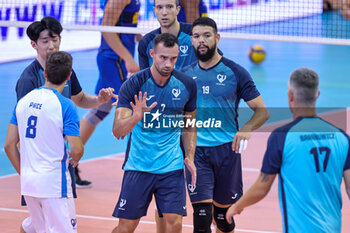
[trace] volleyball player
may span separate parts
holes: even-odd
[[[279,198],[283,223],[283,232],[341,232],[341,211],[342,203],[341,188],[342,178],[344,178],[347,194],[350,200],[350,139],[346,133],[316,115],[316,101],[320,94],[318,87],[319,83],[319,78],[316,72],[307,68],[300,68],[291,73],[288,88],[288,103],[293,116],[293,121],[274,130],[269,137],[260,174],[256,181],[237,203],[231,206],[227,213],[226,218],[230,223],[232,216],[242,212],[244,208],[262,200],[268,193],[278,173],[279,175]]]
[[[76,222],[75,209],[70,177],[68,169],[68,162],[76,166],[83,154],[83,145],[79,136],[79,120],[76,108],[72,101],[60,94],[63,90],[72,73],[72,56],[62,51],[48,54],[44,75],[46,79],[44,86],[33,90],[18,101],[9,125],[5,148],[6,153],[21,178],[21,193],[26,201],[33,226],[32,232],[60,232],[71,233],[76,232]],[[70,146],[69,159],[66,152],[65,137],[68,141]],[[20,153],[16,146],[20,140]]]

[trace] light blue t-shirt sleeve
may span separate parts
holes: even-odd
[[[77,109],[73,102],[69,99],[62,96],[60,96],[60,101],[62,106],[63,122],[63,132],[65,135],[72,136],[80,136],[79,123],[79,118],[77,113]]]
[[[11,124],[18,125],[17,120],[16,112],[17,104],[16,104],[14,108],[10,122]]]

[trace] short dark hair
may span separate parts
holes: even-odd
[[[171,48],[176,45],[175,44],[179,45],[179,43],[177,37],[172,34],[168,33],[162,33],[158,35],[157,35],[154,40],[153,45],[153,49],[154,51],[157,47],[159,43],[163,43],[165,47],[170,48]]]
[[[72,70],[72,57],[69,53],[61,51],[56,52],[48,53],[46,59],[46,68],[47,80],[51,83],[57,85],[59,85],[63,83],[67,79],[69,75]]]
[[[305,104],[307,105],[314,104],[317,98],[319,79],[318,75],[314,70],[307,68],[299,68],[292,72],[290,76],[290,84],[292,88],[293,93],[295,96],[297,102],[301,104]]]
[[[27,34],[29,38],[33,41],[37,42],[41,32],[47,29],[49,32],[50,37],[51,37],[55,36],[52,34],[56,34],[59,36],[63,29],[62,26],[58,20],[53,17],[47,16],[48,17],[44,17],[41,21],[36,21],[29,25],[26,31]]]
[[[215,35],[217,32],[217,26],[216,22],[212,19],[208,17],[201,17],[199,18],[198,18],[194,21],[192,25],[192,29],[196,26],[198,25],[203,26],[209,26],[213,28],[214,30]]]
[[[179,0],[175,0],[176,7],[177,6],[179,6]],[[155,6],[155,1],[157,0],[154,0],[154,4]],[[190,1],[192,0],[188,0]]]

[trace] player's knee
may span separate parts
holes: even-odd
[[[182,216],[178,214],[174,214],[164,213],[163,216],[165,224],[165,232],[170,232],[168,231],[173,230],[174,232],[181,231],[182,225]],[[178,230],[175,230],[176,229]]]
[[[193,208],[193,219],[194,229],[194,233],[209,233],[211,232],[212,214],[212,203],[194,203],[196,204],[192,204]]]
[[[108,112],[99,110],[97,109],[91,109],[84,117],[84,119],[91,125],[95,127],[109,114],[109,110]]]
[[[227,222],[226,217],[226,213],[229,207],[223,208],[218,207],[214,205],[213,207],[214,211],[214,218],[218,229],[223,232],[229,232],[233,231],[235,227],[235,223],[233,217],[232,219],[232,223],[230,224]]]

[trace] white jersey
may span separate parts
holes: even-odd
[[[61,197],[72,197],[71,181],[68,169],[68,160],[65,145],[65,135],[74,136],[79,136],[79,120],[76,108],[71,100],[62,96],[57,90],[41,87],[32,91],[19,100],[16,106],[10,123],[17,125],[18,127],[20,141],[21,191],[22,195],[44,198]]]

